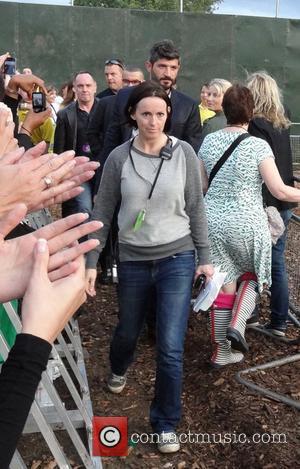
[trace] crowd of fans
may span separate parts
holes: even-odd
[[[249,348],[245,336],[247,322],[258,321],[258,295],[268,286],[271,290],[271,317],[265,328],[276,336],[284,336],[287,328],[288,304],[288,287],[284,256],[286,232],[292,209],[300,199],[300,191],[294,187],[289,132],[290,119],[276,82],[267,72],[256,72],[249,76],[245,85],[216,78],[202,85],[199,104],[177,89],[177,78],[181,65],[179,52],[172,41],[164,40],[153,45],[145,66],[149,77],[146,81],[142,70],[117,58],[105,60],[104,71],[107,88],[97,94],[96,79],[86,70],[79,71],[58,90],[25,68],[22,73],[1,79],[0,136],[0,189],[1,277],[0,298],[2,302],[23,298],[21,309],[23,328],[2,368],[0,379],[0,467],[7,467],[17,443],[53,342],[61,329],[85,299],[85,292],[93,297],[96,293],[97,267],[102,283],[110,281],[112,263],[116,262],[118,275],[119,320],[111,344],[109,357],[111,370],[107,383],[111,393],[121,393],[127,382],[126,372],[133,361],[137,342],[146,321],[156,338],[157,362],[155,391],[150,410],[150,421],[161,453],[172,453],[180,449],[175,429],[180,419],[183,355],[193,282],[201,275],[209,282],[217,265],[226,273],[225,281],[209,312],[212,348],[211,365],[217,368],[240,362]],[[62,204],[62,219],[36,230],[24,222],[27,212],[36,212],[57,203]],[[271,205],[277,207],[285,226],[284,232],[273,246],[264,207]],[[32,93],[43,93],[47,104],[35,113]],[[10,54],[4,54],[0,59],[2,65]],[[24,224],[31,233],[24,235]]]

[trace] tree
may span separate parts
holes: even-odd
[[[88,6],[110,8],[121,8],[145,10],[179,11],[180,5],[180,0],[74,0],[74,6]],[[196,12],[211,13],[222,0],[184,0],[183,3],[185,12]]]

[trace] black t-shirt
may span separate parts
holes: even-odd
[[[289,129],[279,129],[274,127],[272,123],[261,117],[255,117],[250,121],[248,131],[252,135],[263,139],[269,143],[275,157],[275,162],[281,177],[285,184],[294,187],[293,176],[292,154],[291,150]],[[264,183],[263,188],[263,195],[264,201],[267,206],[274,206],[279,210],[286,210],[297,206],[297,203],[287,202],[281,201],[275,198],[268,190]]]
[[[91,153],[90,146],[88,142],[87,131],[87,127],[88,129],[90,115],[93,110],[95,105],[95,100],[93,106],[89,113],[77,107],[77,127],[76,152],[76,156],[84,156],[91,157]]]

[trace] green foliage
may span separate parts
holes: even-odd
[[[175,11],[179,11],[180,5],[180,0],[74,0],[74,6],[86,6],[110,8],[121,8],[145,10]],[[211,13],[222,0],[183,0],[184,12],[196,12]]]

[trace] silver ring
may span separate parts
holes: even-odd
[[[43,179],[44,183],[45,182],[47,190],[53,183],[53,178],[52,180],[51,176],[47,176],[43,177]]]

